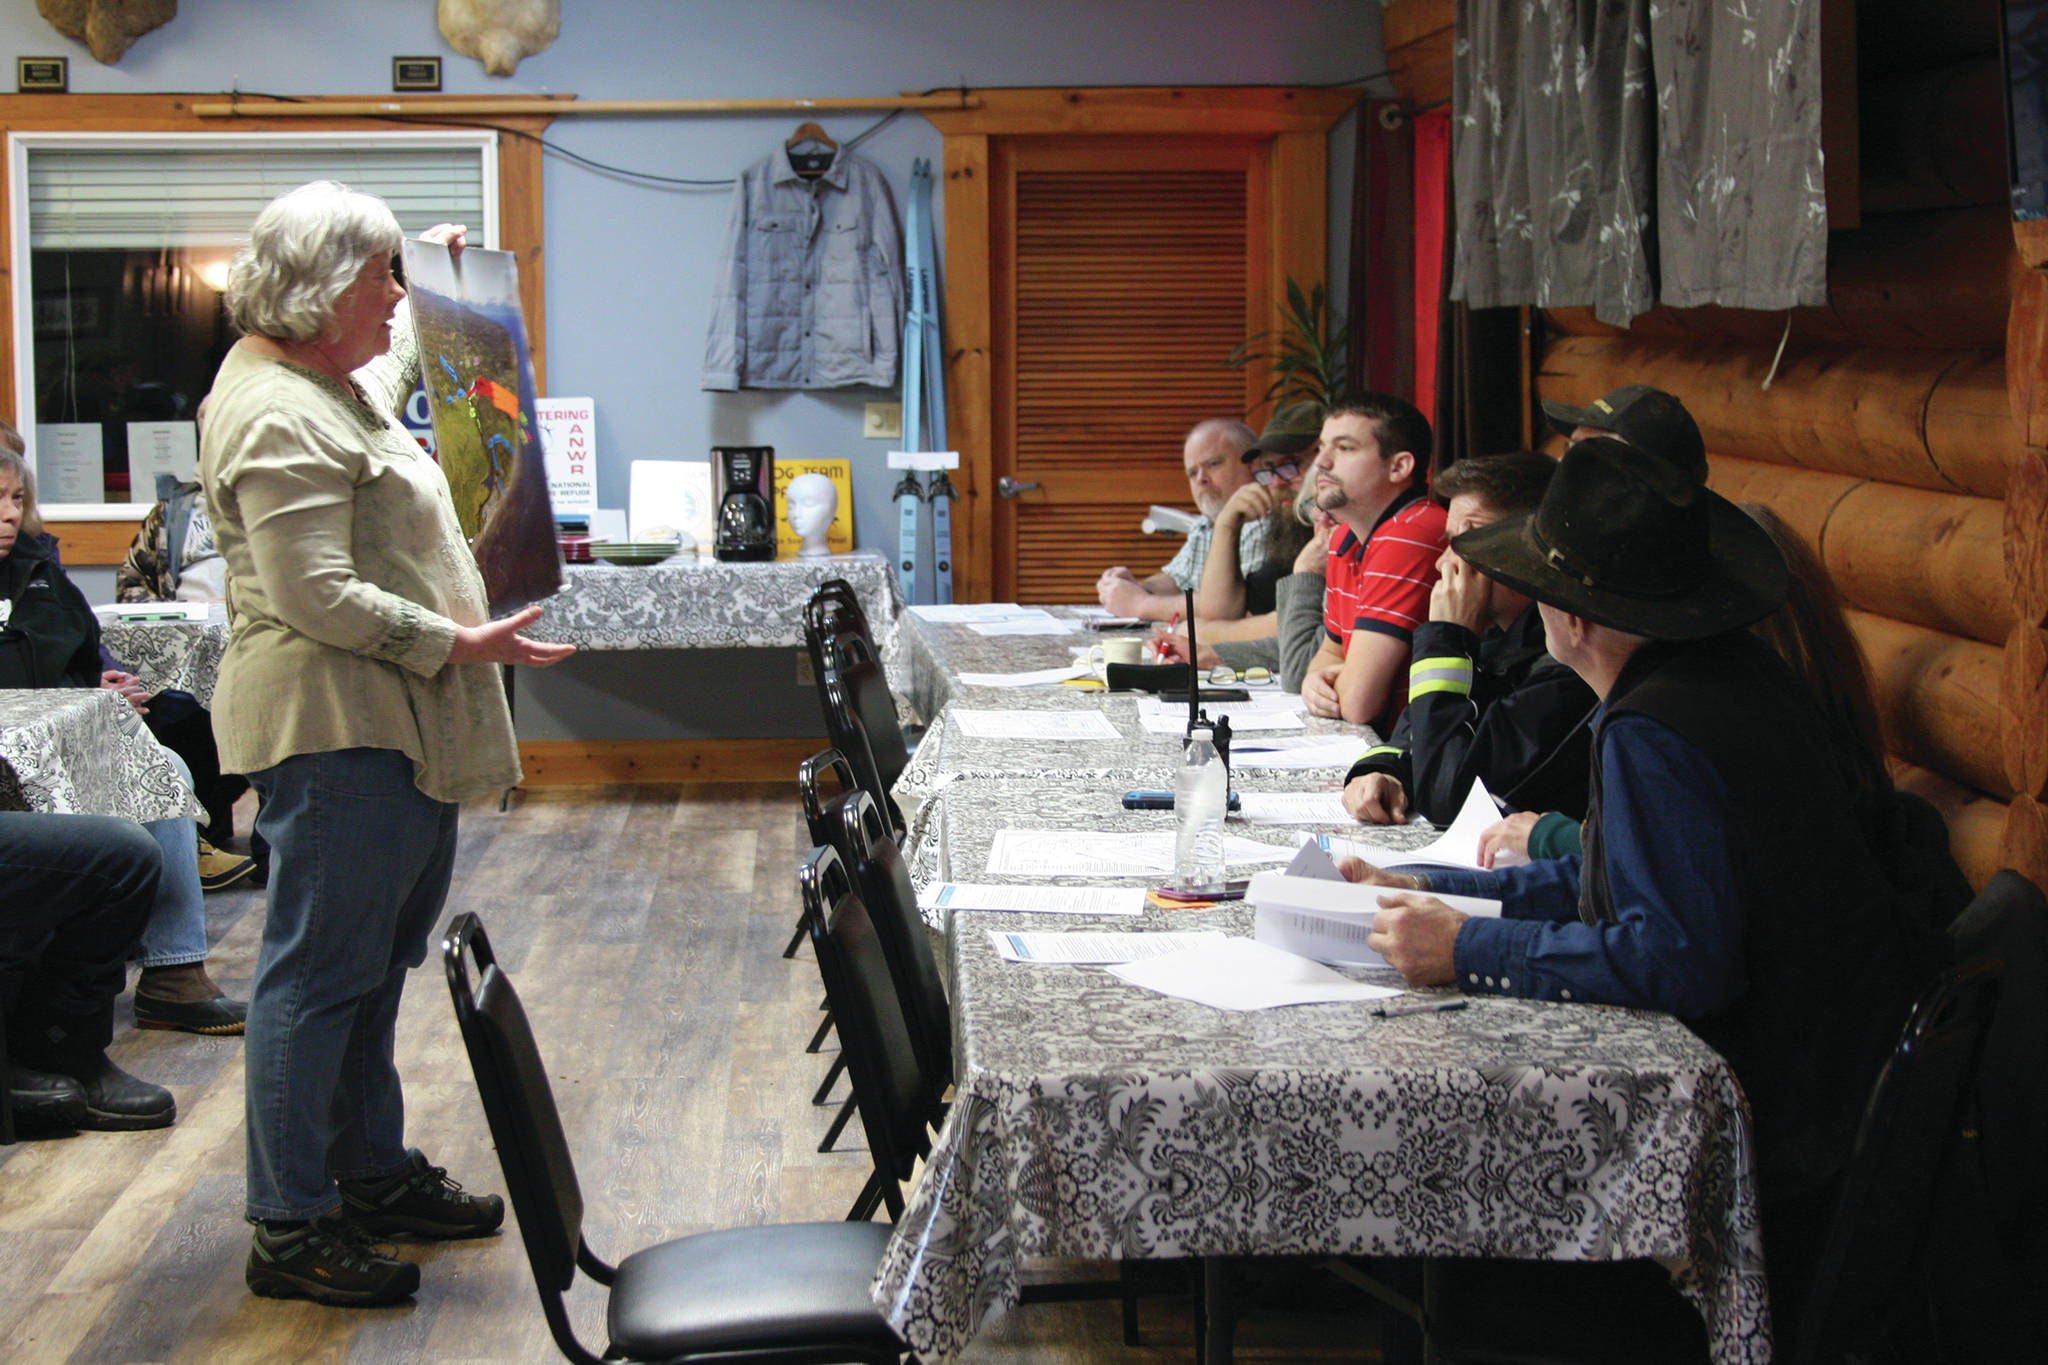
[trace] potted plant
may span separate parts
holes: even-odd
[[[1280,406],[1306,400],[1327,406],[1345,395],[1346,379],[1344,352],[1347,338],[1341,320],[1329,311],[1325,286],[1317,281],[1306,294],[1291,276],[1286,283],[1286,303],[1281,310],[1281,329],[1253,334],[1231,350],[1224,363],[1241,369],[1257,361],[1270,360],[1273,378],[1262,399]]]

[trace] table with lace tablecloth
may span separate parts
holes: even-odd
[[[1499,998],[1474,999],[1461,1011],[1377,1019],[1356,1003],[1234,1013],[1141,991],[1094,967],[1002,962],[986,930],[1217,928],[1248,935],[1251,911],[1241,906],[1113,920],[955,912],[946,939],[958,1058],[954,1103],[882,1261],[875,1301],[922,1359],[943,1362],[1017,1299],[1019,1265],[1028,1258],[1137,1259],[1305,1254],[1599,1260],[1657,1256],[1679,1266],[1677,1286],[1703,1313],[1714,1358],[1725,1365],[1768,1361],[1771,1345],[1748,1111],[1728,1063],[1673,1018],[1647,1011]],[[921,809],[912,862],[919,878],[981,879],[990,842],[999,828],[1144,828],[1146,817],[1112,808],[1108,790],[966,778],[950,783]],[[1289,844],[1302,831],[1233,825],[1228,832]],[[1375,837],[1407,847],[1433,830],[1376,830]]]
[[[171,689],[188,693],[209,710],[218,671],[229,635],[225,603],[210,603],[205,619],[125,620],[102,613],[102,639],[108,651],[152,693]],[[147,610],[147,604],[133,604],[132,609]]]
[[[891,658],[901,597],[889,561],[877,552],[857,552],[818,558],[732,563],[686,552],[654,566],[616,566],[602,563],[566,565],[564,592],[544,603],[544,616],[527,633],[537,640],[574,644],[585,650],[640,650],[706,648],[768,648],[803,644],[802,608],[820,583],[842,577],[855,589],[880,653]]]
[[[108,689],[56,688],[31,690],[0,690],[0,764],[10,770],[14,782],[0,781],[0,787],[18,787],[28,810],[124,816],[143,822],[184,816],[203,820],[204,814],[164,749],[157,743],[127,700]]]
[[[1161,733],[1145,730],[1140,720],[1140,695],[1053,686],[1011,689],[964,688],[927,728],[911,760],[891,790],[908,809],[954,777],[1035,777],[1081,782],[1101,782],[1123,777],[1125,787],[1171,788],[1185,742],[1183,730]],[[1311,790],[1338,785],[1351,762],[1378,741],[1372,729],[1305,715],[1300,730],[1239,729],[1233,738],[1240,747],[1283,736],[1331,736],[1355,738],[1342,760],[1313,768],[1273,769],[1233,764],[1233,785],[1246,790]],[[987,738],[966,734],[956,714],[960,709],[1061,712],[1096,711],[1117,731],[1117,739],[1071,740],[1045,737]]]

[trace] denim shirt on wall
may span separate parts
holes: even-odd
[[[707,339],[703,387],[708,390],[894,386],[905,305],[901,233],[886,177],[875,164],[842,149],[824,174],[809,180],[797,175],[784,148],[741,173],[724,246],[719,288]]]

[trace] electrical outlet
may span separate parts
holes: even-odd
[[[869,402],[865,406],[862,437],[870,439],[899,439],[901,435],[902,410],[900,403]]]
[[[812,660],[807,651],[798,651],[796,655],[796,684],[800,687],[813,687],[817,685]]]

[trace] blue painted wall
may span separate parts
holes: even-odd
[[[12,55],[69,55],[74,93],[255,91],[288,94],[384,94],[392,55],[443,54],[446,93],[573,93],[585,99],[879,95],[943,86],[1340,83],[1378,72],[1383,65],[1375,0],[650,0],[564,0],[561,38],[507,79],[492,78],[440,39],[432,0],[189,0],[171,24],[139,40],[115,67],[103,66],[19,1],[0,10],[0,44]],[[893,395],[870,390],[712,395],[697,386],[729,191],[651,186],[553,157],[546,164],[548,387],[597,400],[601,503],[623,506],[630,458],[703,458],[712,444],[769,444],[790,457],[848,457],[854,461],[856,539],[863,548],[894,548],[885,442],[860,437],[863,403]],[[723,179],[777,147],[795,124],[777,117],[559,118],[549,140],[598,162],[680,178]],[[901,200],[912,158],[940,156],[940,136],[919,115],[904,113],[860,148],[886,170]],[[1353,132],[1348,117],[1331,138],[1331,244],[1347,239]],[[842,142],[875,121],[867,115],[829,115],[818,120]],[[1337,259],[1329,276],[1339,290],[1346,271]]]

